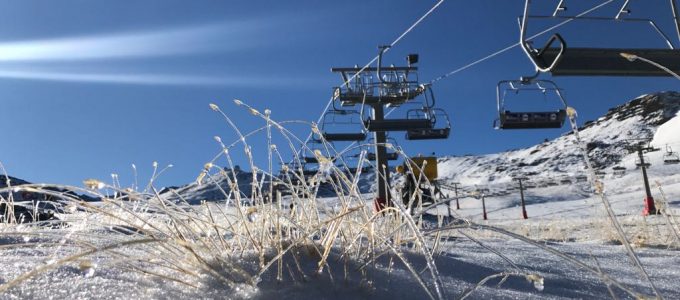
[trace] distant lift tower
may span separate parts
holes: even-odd
[[[396,131],[408,132],[414,130],[418,130],[422,133],[438,136],[430,138],[447,138],[450,126],[445,131],[435,131],[435,119],[433,106],[423,106],[424,113],[416,117],[394,118],[385,119],[384,109],[398,107],[422,95],[427,91],[431,91],[429,86],[419,84],[416,64],[418,60],[418,54],[408,54],[407,59],[408,66],[396,66],[382,67],[383,54],[390,46],[380,46],[377,67],[369,67],[361,68],[357,66],[348,68],[331,68],[332,72],[341,74],[343,85],[334,89],[334,101],[339,101],[341,105],[346,107],[359,105],[371,107],[372,113],[371,117],[363,120],[363,124],[366,131],[374,133],[376,169],[376,175],[378,191],[375,203],[377,211],[392,205],[389,193],[389,176],[388,155],[385,145],[387,141],[387,132]]]
[[[636,161],[636,166],[641,168],[643,176],[644,184],[645,188],[646,196],[644,200],[644,206],[643,215],[654,215],[658,213],[655,205],[654,200],[651,194],[647,173],[647,168],[652,165],[647,161],[645,161],[646,158],[644,154],[649,152],[657,151],[661,149],[651,147],[648,140],[631,140],[629,146],[627,147],[629,151],[637,153],[638,157]]]

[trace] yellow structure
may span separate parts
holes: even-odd
[[[414,157],[407,161],[410,165],[409,169],[413,171],[415,178],[420,178],[420,171],[423,170],[423,177],[431,181],[435,180],[438,176],[437,157],[430,156],[428,157]]]

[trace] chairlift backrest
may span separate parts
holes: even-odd
[[[421,109],[412,109],[407,112],[407,118],[421,119],[430,118],[433,128],[413,129],[407,130],[405,138],[408,140],[417,140],[440,139],[446,139],[449,137],[451,129],[451,123],[448,114],[443,109],[437,108],[425,108]]]
[[[363,129],[363,127],[360,113],[355,110],[339,109],[334,106],[334,108],[325,113],[321,125],[321,129],[324,139],[328,141],[361,141],[365,140],[367,136]]]
[[[661,68],[641,60],[647,59],[669,68],[676,73],[680,72],[680,50],[675,49],[666,34],[650,19],[628,18],[620,18],[621,14],[627,11],[626,4],[621,8],[616,16],[611,18],[599,17],[580,17],[558,16],[556,11],[550,16],[533,16],[528,13],[532,0],[525,0],[524,14],[521,21],[520,36],[520,43],[524,51],[539,72],[549,72],[554,76],[673,76]],[[537,49],[533,48],[532,41],[527,38],[527,29],[528,19],[545,18],[569,21],[576,20],[613,21],[641,22],[649,24],[661,37],[669,47],[668,49],[609,48],[577,47],[568,47],[563,37],[558,33],[551,36],[543,48]],[[675,0],[671,0],[671,7],[674,12],[674,17],[676,24],[680,24],[675,14]],[[680,37],[680,25],[676,27]]]

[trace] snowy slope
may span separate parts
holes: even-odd
[[[444,157],[439,160],[440,177],[446,182],[459,182],[464,186],[487,186],[491,189],[503,190],[507,184],[511,184],[513,176],[524,174],[539,185],[566,184],[577,181],[579,176],[584,176],[585,163],[575,144],[575,140],[570,131],[560,137],[532,147],[493,154],[483,155]],[[654,94],[641,96],[623,105],[610,109],[606,115],[592,122],[588,122],[580,130],[580,134],[587,147],[589,156],[596,168],[611,176],[613,167],[620,165],[630,170],[634,169],[634,155],[629,154],[626,148],[631,139],[649,139],[654,138],[653,145],[661,147],[668,143],[680,150],[678,134],[680,118],[674,118],[680,109],[680,92],[662,92]],[[659,172],[674,174],[680,170],[675,166],[663,166],[662,159],[663,153],[657,152],[649,155],[653,166],[660,165]]]

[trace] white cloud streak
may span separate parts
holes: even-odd
[[[227,86],[231,87],[235,86],[244,87],[292,87],[297,88],[309,86],[310,80],[315,81],[319,80],[283,77],[273,77],[269,78],[265,77],[240,76],[212,76],[190,75],[156,74],[131,74],[113,73],[109,74],[103,73],[83,73],[61,72],[42,71],[32,70],[28,71],[14,70],[0,70],[0,78],[27,80],[37,80],[67,82],[94,83],[117,84],[152,85],[181,86]]]
[[[163,30],[153,31],[144,31],[48,39],[0,43],[0,62],[31,61],[63,61],[131,58],[162,56],[220,51],[238,50],[253,47],[254,39],[247,39],[264,26],[263,22],[249,21],[221,23]]]

